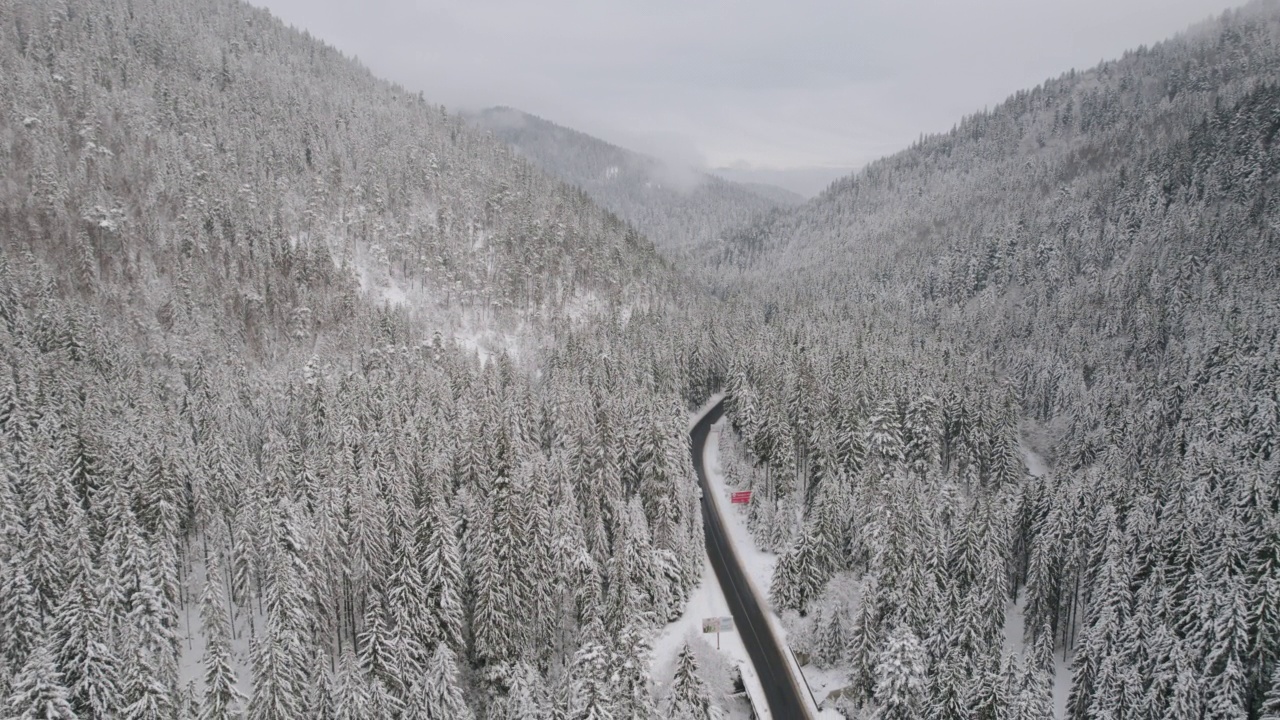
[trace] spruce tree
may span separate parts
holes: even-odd
[[[677,664],[665,706],[667,716],[673,720],[717,720],[721,714],[717,705],[713,702],[710,690],[698,674],[698,666],[696,657],[687,642],[681,649],[677,657]]]
[[[1264,696],[1260,713],[1260,720],[1280,720],[1280,665],[1277,665],[1273,670],[1269,681],[1269,685]]]
[[[269,617],[263,632],[251,643],[253,686],[247,710],[249,720],[281,720],[292,717],[297,717],[301,709],[303,685],[294,659],[298,639],[293,632],[285,628],[282,620]]]
[[[438,643],[426,670],[425,677],[410,706],[416,712],[415,717],[420,717],[424,720],[469,720],[474,716],[463,696],[453,651],[443,643]]]
[[[921,716],[924,704],[923,699],[925,688],[925,653],[918,639],[910,629],[904,626],[900,626],[889,634],[876,667],[876,683],[874,693],[876,708],[874,717],[878,720],[907,720]]]
[[[418,533],[418,545],[421,559],[424,597],[435,627],[437,641],[443,641],[456,651],[463,650],[463,608],[461,596],[465,583],[453,522],[442,499],[435,499],[423,513]]]
[[[240,717],[241,707],[246,699],[237,686],[237,678],[232,662],[229,627],[227,615],[228,610],[223,591],[224,576],[219,558],[221,553],[215,550],[209,554],[206,564],[204,588],[200,598],[200,616],[205,640],[204,667],[204,695],[200,710],[200,720],[229,720]]]
[[[614,708],[616,676],[614,672],[615,659],[604,644],[604,631],[599,619],[593,619],[583,631],[584,641],[575,653],[566,678],[568,682],[566,712],[566,720],[615,720]]]
[[[617,636],[617,706],[614,713],[616,720],[654,720],[657,709],[652,693],[650,673],[651,648],[642,619],[632,619]]]
[[[54,663],[53,655],[45,642],[37,641],[34,648],[28,655],[24,663],[12,680],[10,692],[5,704],[5,716],[17,720],[75,720],[76,716],[69,701],[69,694]]]

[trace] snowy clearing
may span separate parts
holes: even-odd
[[[192,561],[190,571],[184,579],[187,594],[191,600],[180,612],[179,640],[181,644],[179,659],[179,689],[185,689],[190,684],[194,685],[196,696],[203,697],[205,687],[204,676],[206,669],[204,663],[206,640],[201,623],[199,599],[206,582],[205,564],[198,552]],[[259,629],[265,626],[265,615],[254,608],[237,607],[236,622],[232,625],[231,660],[236,676],[238,689],[246,699],[252,695],[252,663],[250,651],[251,636],[248,613],[252,613],[253,627]]]

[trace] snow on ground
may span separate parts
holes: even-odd
[[[688,428],[690,433],[701,418],[715,405],[725,397],[725,393],[718,393],[710,397],[705,404],[697,410],[691,413]]]
[[[838,666],[825,669],[818,668],[812,664],[803,667],[805,678],[815,698],[826,699],[832,691],[842,690],[849,685],[851,672],[847,666]],[[833,709],[827,709],[820,712],[819,718],[836,718],[843,720],[843,716]]]
[[[451,337],[457,345],[467,351],[477,354],[482,365],[486,364],[491,359],[505,352],[514,360],[519,357],[519,344],[520,340],[517,334],[492,329],[467,326],[453,330]]]
[[[726,487],[719,457],[719,437],[728,425],[723,419],[713,427],[704,458],[709,482],[745,570],[759,595],[767,602],[767,595],[759,591],[769,589],[777,559],[776,554],[760,551],[756,548],[747,525],[745,506],[734,506],[728,501],[732,489]],[[833,691],[843,688],[848,683],[849,669],[839,667],[823,670],[807,664],[800,670],[815,698],[820,701]],[[1023,631],[1023,607],[1021,598],[1018,603],[1008,603],[1004,633],[1005,652],[1021,656],[1024,652]],[[1054,713],[1056,718],[1064,718],[1070,685],[1070,656],[1064,659],[1060,654],[1055,657],[1053,684]],[[1048,472],[1047,464],[1042,457],[1025,445],[1022,450],[1027,468],[1032,475],[1041,476]],[[775,612],[770,614],[770,619],[779,637],[786,643],[787,633]],[[826,710],[819,717],[842,717],[833,710]],[[714,402],[715,398],[694,416],[695,420]]]
[[[746,505],[731,505],[730,496],[732,490],[726,485],[720,461],[719,444],[720,436],[728,427],[727,421],[722,419],[713,426],[705,450],[704,461],[708,480],[738,556],[757,595],[768,605],[767,592],[771,585],[773,572],[778,559],[776,554],[758,550],[747,525]],[[781,627],[774,627],[781,637],[785,635]],[[776,615],[770,613],[774,625],[778,626]]]
[[[705,449],[704,460],[708,483],[712,490],[713,500],[718,507],[739,559],[742,563],[749,583],[764,607],[769,608],[768,594],[777,560],[777,554],[761,551],[756,547],[747,524],[746,506],[735,506],[730,503],[731,489],[726,486],[720,461],[719,444],[720,436],[728,427],[727,419],[722,419],[713,426]],[[788,634],[776,613],[771,610],[766,614],[775,635],[784,646],[788,644]],[[801,668],[794,655],[790,655],[793,671],[808,684],[816,706],[820,696],[808,679],[807,673],[813,671]],[[843,718],[834,709],[818,710],[817,718]]]
[[[1044,459],[1034,451],[1024,444],[1021,448],[1025,464],[1029,473],[1034,476],[1039,477],[1048,474],[1048,468]]]
[[[568,299],[564,306],[565,315],[571,320],[577,322],[596,316],[607,310],[607,303],[594,292],[579,293]]]
[[[201,557],[195,557],[192,562],[190,571],[185,579],[188,601],[185,608],[180,610],[178,631],[181,648],[179,658],[179,688],[184,689],[190,684],[194,684],[197,697],[204,697],[204,655],[206,643],[200,617],[200,599],[205,583],[205,565]],[[237,687],[246,699],[251,696],[252,689],[252,661],[250,653],[250,634],[247,617],[244,608],[240,608],[235,625],[231,646],[232,665],[236,673]],[[255,627],[259,632],[264,627],[265,616],[253,609]]]
[[[674,673],[677,655],[686,641],[693,647],[701,665],[707,663],[706,651],[715,652],[715,635],[702,636],[701,630],[703,618],[730,616],[730,610],[709,561],[704,555],[703,571],[699,584],[690,597],[682,615],[678,620],[667,625],[654,640],[651,673],[655,683],[655,697],[665,698]],[[763,703],[763,691],[738,632],[720,633],[720,656],[730,664],[738,666],[750,696],[761,699],[757,709],[757,718],[771,718],[768,709]],[[750,712],[746,702],[741,700],[730,703],[722,699],[720,703],[728,709],[732,718],[750,718]],[[698,643],[708,643],[700,652]]]
[[[1014,654],[1023,659],[1025,650],[1024,633],[1024,610],[1025,596],[1021,596],[1016,603],[1012,602],[1007,603],[1006,620],[1003,630],[1003,645],[1005,654]],[[1054,718],[1065,718],[1067,701],[1070,688],[1070,657],[1065,658],[1059,653],[1055,653],[1052,686]]]
[[[1073,656],[1055,653],[1052,687],[1054,718],[1066,718],[1066,708],[1071,682],[1070,666]],[[1026,598],[1019,598],[1018,603],[1008,603],[1004,632],[1006,652],[1024,653],[1024,624],[1023,605]],[[1033,476],[1040,477],[1048,474],[1049,470],[1044,458],[1024,444],[1021,449],[1028,472]]]
[[[436,332],[446,339],[452,339],[463,349],[477,354],[482,364],[505,352],[515,360],[527,332],[524,322],[513,330],[499,329],[491,320],[492,312],[478,307],[451,306],[444,299],[448,294],[443,288],[433,286],[420,278],[397,277],[388,266],[383,249],[375,242],[366,247],[357,243],[344,255],[335,255],[334,266],[341,267],[348,263],[364,296],[376,305],[402,309],[421,322],[426,335]]]
[[[736,632],[720,633],[720,651],[715,652],[715,635],[703,635],[701,631],[703,618],[730,616],[730,612],[718,581],[704,551],[701,579],[689,599],[680,618],[664,627],[654,640],[652,657],[651,674],[655,684],[655,698],[665,698],[674,673],[677,656],[682,646],[687,643],[692,647],[701,665],[714,664],[712,658],[719,658],[726,665],[738,667],[749,695],[761,700],[755,716],[763,719],[771,717],[763,699],[763,691],[740,637]],[[721,703],[731,718],[744,720],[751,717],[751,709],[745,698],[721,698]],[[691,414],[689,430],[724,396],[720,394],[713,397]]]

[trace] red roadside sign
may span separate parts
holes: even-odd
[[[736,491],[731,494],[731,503],[736,504],[749,504],[751,497],[751,491]]]

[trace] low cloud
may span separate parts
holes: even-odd
[[[254,0],[364,62],[376,73],[457,109],[511,106],[661,157],[674,168],[727,165],[736,161],[771,167],[856,166],[909,144],[923,132],[944,132],[963,116],[1070,69],[1084,69],[1139,45],[1155,43],[1235,4],[1234,0],[867,0],[797,0],[785,4],[760,0],[622,0],[606,3],[589,0],[363,0]]]
[[[684,193],[691,192],[705,181],[706,160],[693,140],[689,137],[667,132],[633,133],[622,131],[610,139],[617,144],[655,159],[658,163],[657,167],[649,169],[653,181],[665,187]]]

